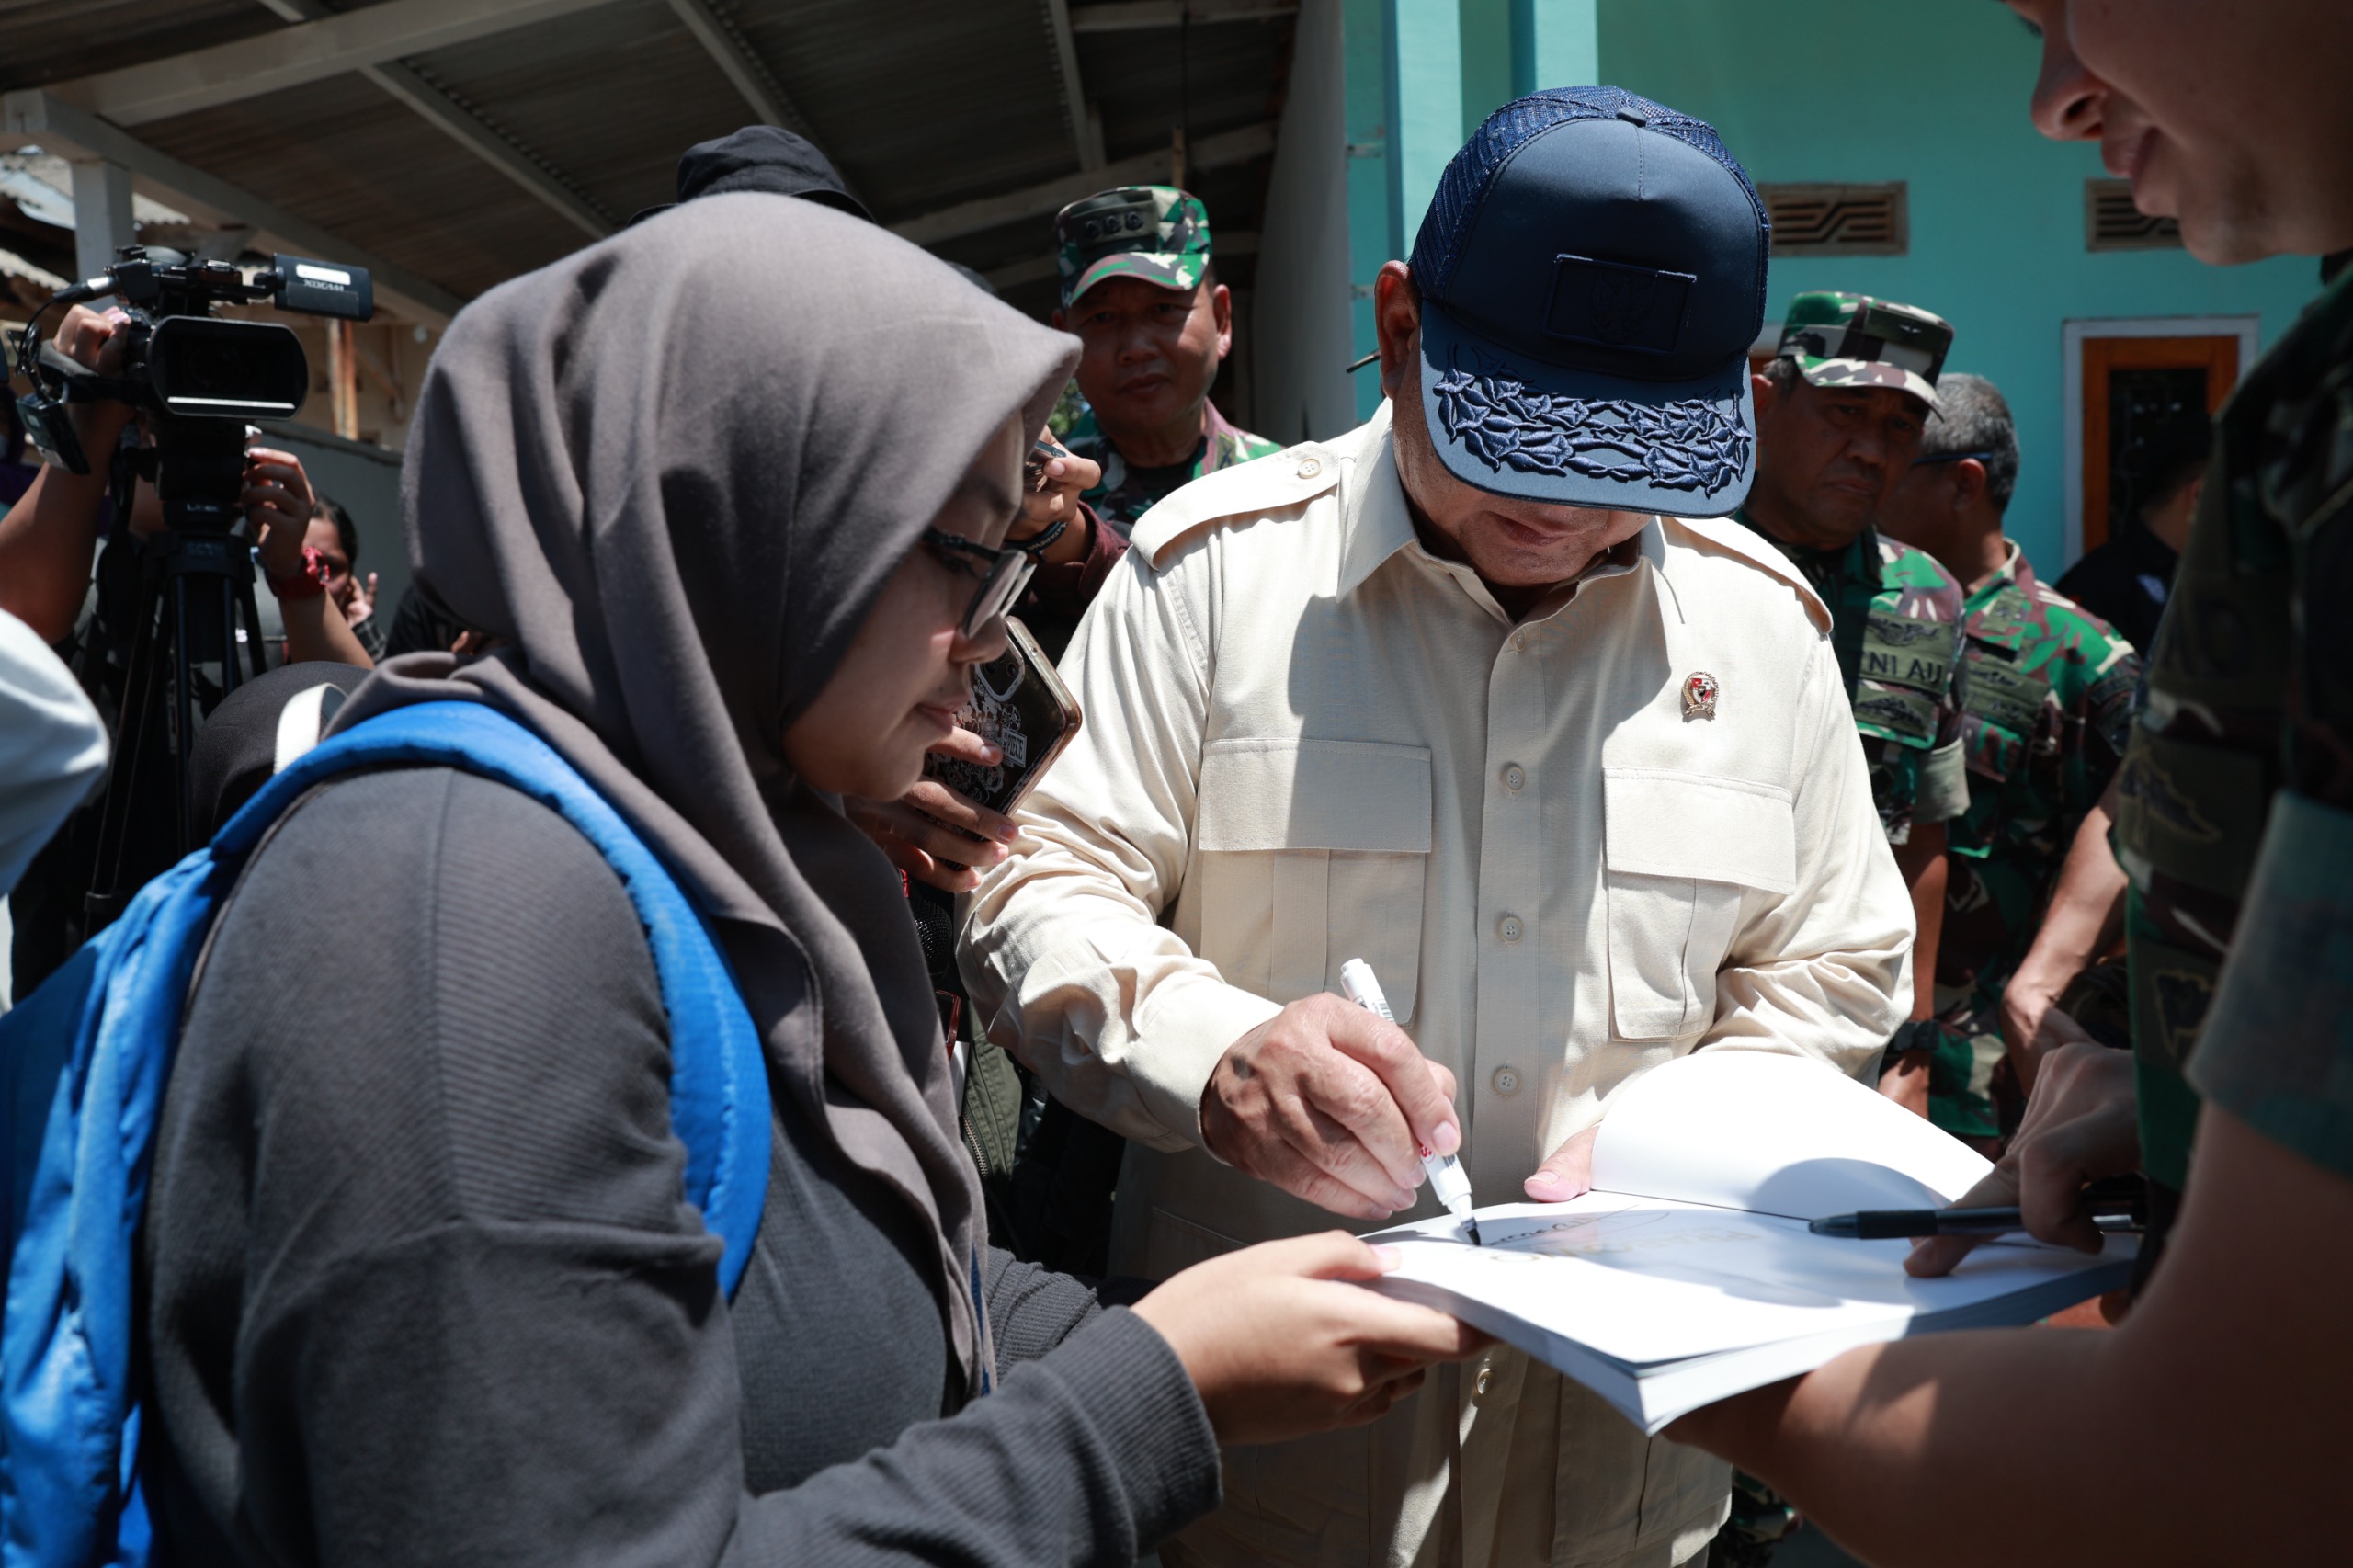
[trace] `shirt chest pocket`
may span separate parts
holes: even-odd
[[[1372,966],[1401,1025],[1412,1019],[1417,993],[1425,881],[1432,837],[1431,753],[1426,748],[1371,742],[1284,738],[1211,742],[1202,757],[1195,835],[1201,891],[1199,951],[1228,982],[1282,1004],[1338,987],[1338,968],[1353,956]]]
[[[1781,787],[1729,778],[1635,767],[1604,769],[1607,928],[1613,1033],[1622,1040],[1672,1040],[1701,1031],[1713,1017],[1717,973],[1735,932],[1743,900],[1753,891],[1787,896],[1795,888],[1795,843],[1792,797]]]

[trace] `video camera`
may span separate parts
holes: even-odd
[[[138,548],[138,599],[126,622],[95,625],[85,654],[110,660],[118,641],[125,655],[118,751],[100,810],[96,871],[84,908],[103,926],[156,869],[129,846],[128,828],[149,747],[166,748],[174,772],[176,854],[195,847],[189,769],[194,737],[203,720],[233,687],[265,671],[251,546],[231,532],[244,516],[247,421],[293,416],[309,392],[310,367],[295,333],[281,324],[221,319],[214,307],[271,300],[281,308],[358,322],[372,316],[372,282],[363,269],[280,255],[250,280],[233,264],[137,245],[123,247],[106,273],[57,292],[27,322],[17,345],[17,368],[36,389],[17,403],[27,429],[49,463],[77,475],[93,472],[66,410],[70,403],[119,402],[140,412],[151,441],[112,452],[109,474],[117,517],[130,517],[137,479],[153,483],[166,527]],[[114,296],[129,316],[119,373],[100,376],[37,338],[38,320],[51,308]]]
[[[166,249],[124,246],[107,273],[58,292],[26,324],[17,345],[17,369],[36,388],[17,403],[26,429],[48,462],[79,475],[92,471],[66,413],[67,403],[120,401],[148,415],[155,443],[134,459],[139,474],[154,482],[170,528],[225,533],[242,516],[244,422],[288,418],[299,411],[309,391],[310,369],[297,335],[282,324],[223,320],[210,313],[216,304],[271,301],[283,309],[364,323],[372,315],[372,283],[365,269],[281,255],[249,281],[237,267]],[[130,319],[119,375],[97,376],[43,343],[36,355],[36,324],[45,310],[110,295],[119,300]]]

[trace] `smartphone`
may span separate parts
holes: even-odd
[[[987,767],[935,755],[926,758],[926,774],[993,811],[1008,815],[1081,729],[1082,711],[1025,625],[1017,618],[1007,618],[1008,645],[1005,654],[976,670],[972,698],[958,716],[959,724],[997,745],[1004,755],[998,764]]]

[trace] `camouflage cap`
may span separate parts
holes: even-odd
[[[1205,209],[1199,199],[1170,186],[1120,187],[1088,197],[1062,209],[1055,224],[1061,302],[1066,308],[1094,284],[1112,277],[1131,277],[1159,287],[1188,291],[1199,284],[1211,257],[1211,231]]]
[[[1888,387],[1911,392],[1934,410],[1938,401],[1936,384],[1953,337],[1952,327],[1941,318],[1913,306],[1844,292],[1808,291],[1793,297],[1779,342],[1779,355],[1793,358],[1808,383],[1824,387]]]

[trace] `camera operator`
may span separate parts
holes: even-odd
[[[67,411],[94,472],[82,475],[47,465],[0,521],[0,608],[15,615],[74,666],[85,689],[119,729],[146,541],[165,526],[154,486],[137,483],[127,517],[113,517],[105,455],[130,437],[137,414],[125,403],[70,403]],[[254,529],[257,567],[282,607],[288,662],[324,660],[369,669],[373,664],[329,593],[325,564],[304,551],[315,500],[299,459],[280,449],[251,448],[242,499]],[[98,872],[99,811],[85,805],[51,842],[12,894],[14,971],[18,991],[30,990],[104,922],[86,914],[84,900]],[[178,858],[175,772],[169,735],[160,720],[139,746],[131,776],[116,786],[128,790],[119,889],[130,892]],[[127,314],[76,306],[62,321],[51,341],[64,356],[100,376],[120,373]]]
[[[135,591],[136,544],[114,565],[111,547],[97,566],[97,602],[91,606],[92,558],[108,515],[108,473],[94,461],[92,473],[78,475],[47,466],[0,521],[0,607],[19,617],[53,647],[86,641],[85,615],[127,619],[129,605],[112,603],[118,586],[127,594]],[[295,581],[304,571],[314,498],[299,459],[285,451],[256,447],[251,449],[244,500],[256,530],[258,564],[282,605],[313,597]],[[351,589],[334,596],[336,616],[287,609],[287,661],[323,660],[371,667],[372,661],[341,613]],[[60,352],[99,375],[119,373],[124,312],[74,306],[52,338]],[[70,411],[85,452],[113,452],[136,416],[126,403],[72,404]],[[122,533],[142,541],[163,527],[153,486],[142,483]],[[351,552],[346,548],[342,570],[348,578]]]

